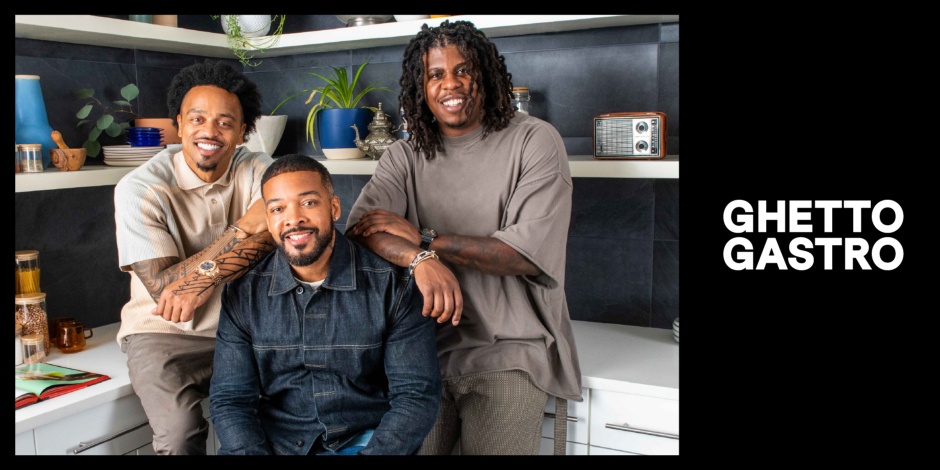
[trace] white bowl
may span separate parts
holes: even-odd
[[[429,19],[431,15],[393,15],[396,22],[414,21],[416,20]]]

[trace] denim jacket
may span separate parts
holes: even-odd
[[[318,436],[326,449],[338,449],[362,430],[376,430],[362,454],[414,454],[435,422],[441,397],[441,381],[436,352],[434,320],[421,314],[423,297],[406,269],[395,266],[336,231],[336,240],[326,279],[316,291],[294,280],[288,260],[278,248],[242,277],[224,286],[210,393],[210,413],[220,445],[219,454],[307,454]]]

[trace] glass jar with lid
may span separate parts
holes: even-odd
[[[40,172],[44,172],[43,161],[42,144],[20,144],[19,157],[20,155],[20,171],[25,173]]]
[[[23,341],[25,342],[27,336],[37,334],[43,338],[43,348],[46,355],[51,352],[51,346],[48,324],[48,317],[46,307],[46,294],[41,292],[15,295],[15,322],[22,324]]]
[[[529,89],[526,87],[512,87],[512,93],[513,97],[511,102],[514,108],[519,112],[529,114],[530,110],[529,105],[530,100]]]
[[[41,334],[29,334],[22,337],[23,352],[22,352],[24,364],[30,365],[46,361],[45,360],[46,354],[43,344],[44,340]]]
[[[21,250],[15,252],[15,295],[27,293],[41,292],[40,281],[39,250]]]
[[[22,339],[22,324],[16,321],[15,322],[15,366],[20,366],[23,362]]]

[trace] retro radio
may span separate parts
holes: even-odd
[[[603,114],[594,118],[594,159],[658,159],[666,156],[666,114],[659,112],[620,112]]]

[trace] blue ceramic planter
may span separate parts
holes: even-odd
[[[321,148],[328,159],[344,159],[365,158],[365,152],[357,148],[355,142],[355,132],[351,127],[354,123],[359,130],[359,135],[364,139],[369,133],[368,127],[374,115],[372,110],[365,108],[349,108],[345,109],[322,109],[317,117],[317,130]]]

